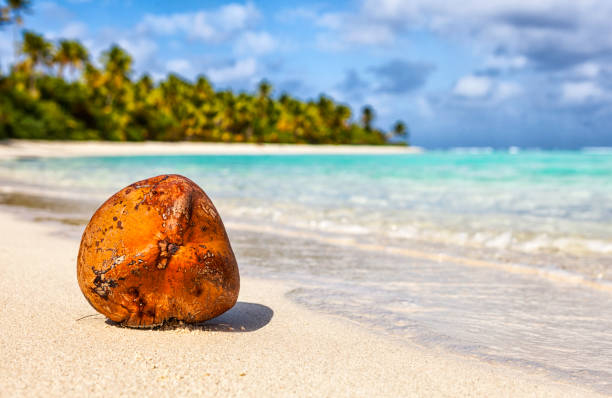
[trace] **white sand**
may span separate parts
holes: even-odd
[[[239,305],[205,327],[182,327],[164,330],[133,330],[110,325],[88,305],[77,286],[75,264],[79,241],[56,233],[60,228],[49,224],[37,224],[0,212],[1,237],[0,254],[0,396],[112,396],[116,395],[175,396],[352,396],[514,396],[581,396],[594,394],[575,386],[550,380],[544,374],[524,371],[421,348],[372,333],[346,321],[311,312],[287,300],[283,294],[293,287],[286,283],[243,278]]]
[[[236,143],[230,144],[220,143],[182,142],[171,143],[167,142],[148,142],[138,143],[86,141],[82,142],[74,141],[44,141],[22,140],[0,141],[0,159],[19,157],[53,157],[143,155],[173,155],[236,154],[410,154],[419,153],[423,150],[417,147],[383,146],[318,145],[270,144],[244,144]]]

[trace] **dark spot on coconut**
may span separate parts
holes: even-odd
[[[117,221],[117,226],[119,229],[123,229],[122,224],[122,222],[121,221]]]
[[[113,221],[117,221],[117,217],[115,217],[117,216],[113,217]]]
[[[110,294],[111,289],[117,287],[118,285],[116,281],[112,279],[105,279],[102,274],[98,273],[94,279],[93,284],[96,286],[91,290],[102,298],[108,301],[109,292]]]
[[[137,298],[139,295],[139,291],[137,287],[131,287],[127,289],[127,293],[135,298]]]
[[[173,243],[169,243],[165,240],[158,241],[159,252],[157,260],[157,268],[162,269],[166,268],[168,261],[179,249],[179,245]]]

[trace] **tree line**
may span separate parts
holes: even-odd
[[[116,45],[103,52],[97,67],[92,61],[86,47],[76,40],[47,41],[44,36],[31,31],[24,31],[16,47],[19,56],[6,75],[0,75],[0,138],[26,138],[31,139],[141,141],[148,140],[328,144],[360,144],[381,145],[394,141],[404,144],[408,136],[406,124],[398,120],[388,133],[373,127],[374,110],[366,105],[355,122],[350,107],[335,102],[327,96],[321,94],[316,100],[302,101],[284,93],[274,99],[271,84],[265,80],[259,83],[254,93],[215,90],[209,81],[202,75],[191,81],[172,73],[157,83],[147,74],[133,80],[132,58],[125,50]],[[0,8],[0,24],[20,24],[23,12],[31,5],[29,1],[11,0]]]

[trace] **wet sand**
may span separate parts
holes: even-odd
[[[167,327],[157,330],[138,330],[122,328],[109,323],[87,304],[76,283],[75,263],[79,240],[69,234],[58,234],[59,225],[32,222],[10,213],[5,207],[0,213],[0,223],[3,227],[0,251],[0,307],[3,320],[0,327],[0,396],[62,396],[156,395],[304,396],[597,396],[591,392],[570,384],[554,381],[537,371],[526,371],[421,347],[370,332],[349,321],[309,311],[284,297],[294,286],[289,282],[244,278],[238,304],[223,316],[200,325]]]

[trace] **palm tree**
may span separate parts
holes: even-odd
[[[154,88],[154,84],[152,79],[147,73],[140,78],[136,84],[137,94],[137,99],[140,101],[145,102],[148,95]]]
[[[67,40],[61,40],[57,49],[53,57],[54,63],[58,64],[58,71],[57,78],[63,77],[63,73],[64,69],[71,61],[71,55],[72,51],[71,46],[71,42]]]
[[[401,139],[407,139],[409,135],[409,132],[407,127],[405,123],[401,121],[398,120],[393,126],[392,130],[395,137],[397,137]]]
[[[194,99],[197,105],[201,105],[205,102],[210,101],[214,94],[214,91],[210,83],[205,76],[198,76],[195,83],[194,92]]]
[[[367,105],[362,109],[362,116],[361,118],[363,126],[366,131],[370,132],[372,129],[371,125],[374,118],[374,112],[371,106]]]
[[[351,110],[348,106],[344,105],[339,105],[335,107],[334,118],[334,124],[338,127],[344,127],[348,120],[351,116]]]
[[[29,85],[30,91],[34,91],[35,75],[35,70],[38,65],[50,65],[51,57],[53,47],[51,43],[45,40],[43,36],[30,31],[24,32],[24,37],[21,52],[29,58],[25,62],[29,75],[30,81]]]
[[[112,76],[116,76],[125,79],[131,71],[132,59],[130,55],[120,47],[114,44],[111,48],[102,54],[102,61],[105,70]]]
[[[373,126],[375,114],[371,106],[365,106],[359,115],[359,121],[351,117],[351,109],[324,95],[306,102],[285,94],[273,99],[273,87],[268,81],[260,81],[254,93],[223,91],[216,91],[205,77],[199,76],[194,83],[171,74],[157,84],[148,76],[131,81],[132,57],[116,44],[103,53],[100,69],[88,61],[87,50],[76,40],[59,40],[56,49],[40,35],[32,32],[24,32],[21,49],[22,59],[0,85],[0,97],[3,104],[0,113],[21,112],[18,117],[4,117],[0,124],[0,135],[10,135],[17,130],[22,137],[73,138],[99,138],[113,140],[191,140],[346,144],[384,144],[392,138],[407,139],[410,131],[404,122],[397,121],[387,135]],[[19,117],[33,112],[24,105],[37,104],[37,86],[45,99],[36,110],[37,114],[28,120],[32,126],[20,122]],[[23,91],[27,86],[34,95],[27,104],[11,99],[10,90]],[[63,80],[66,68],[83,69],[79,80],[68,83]],[[58,79],[39,78],[40,73],[49,73],[51,61]],[[0,7],[2,22],[14,17],[5,8]]]
[[[19,27],[23,24],[22,14],[29,9],[31,2],[30,0],[8,0],[6,5],[4,7],[0,7],[0,25],[14,23],[13,39],[14,45],[14,51],[15,63],[17,59],[19,51],[19,45],[17,39]]]
[[[255,116],[253,122],[246,132],[247,140],[251,140],[251,132],[257,142],[262,142],[264,138],[265,132],[269,127],[271,121],[273,110],[271,106],[271,102],[270,95],[272,91],[272,86],[267,80],[262,80],[258,86],[258,93]]]
[[[107,89],[106,102],[109,106],[113,104],[117,98],[121,98],[125,90],[124,83],[129,80],[129,74],[131,73],[132,59],[130,55],[120,47],[114,44],[111,48],[103,53],[101,59],[104,69],[103,78]]]
[[[260,98],[268,98],[270,95],[272,91],[272,87],[270,83],[265,80],[263,80],[259,83],[258,88],[258,94]]]
[[[23,12],[28,10],[31,4],[31,0],[8,0],[6,5],[4,7],[0,7],[0,24],[16,23],[16,25],[20,25],[23,23],[22,14]]]
[[[72,67],[73,71],[77,69],[82,69],[89,59],[89,55],[88,51],[79,41],[73,40],[68,41],[68,53],[69,57],[68,60],[68,64]]]

